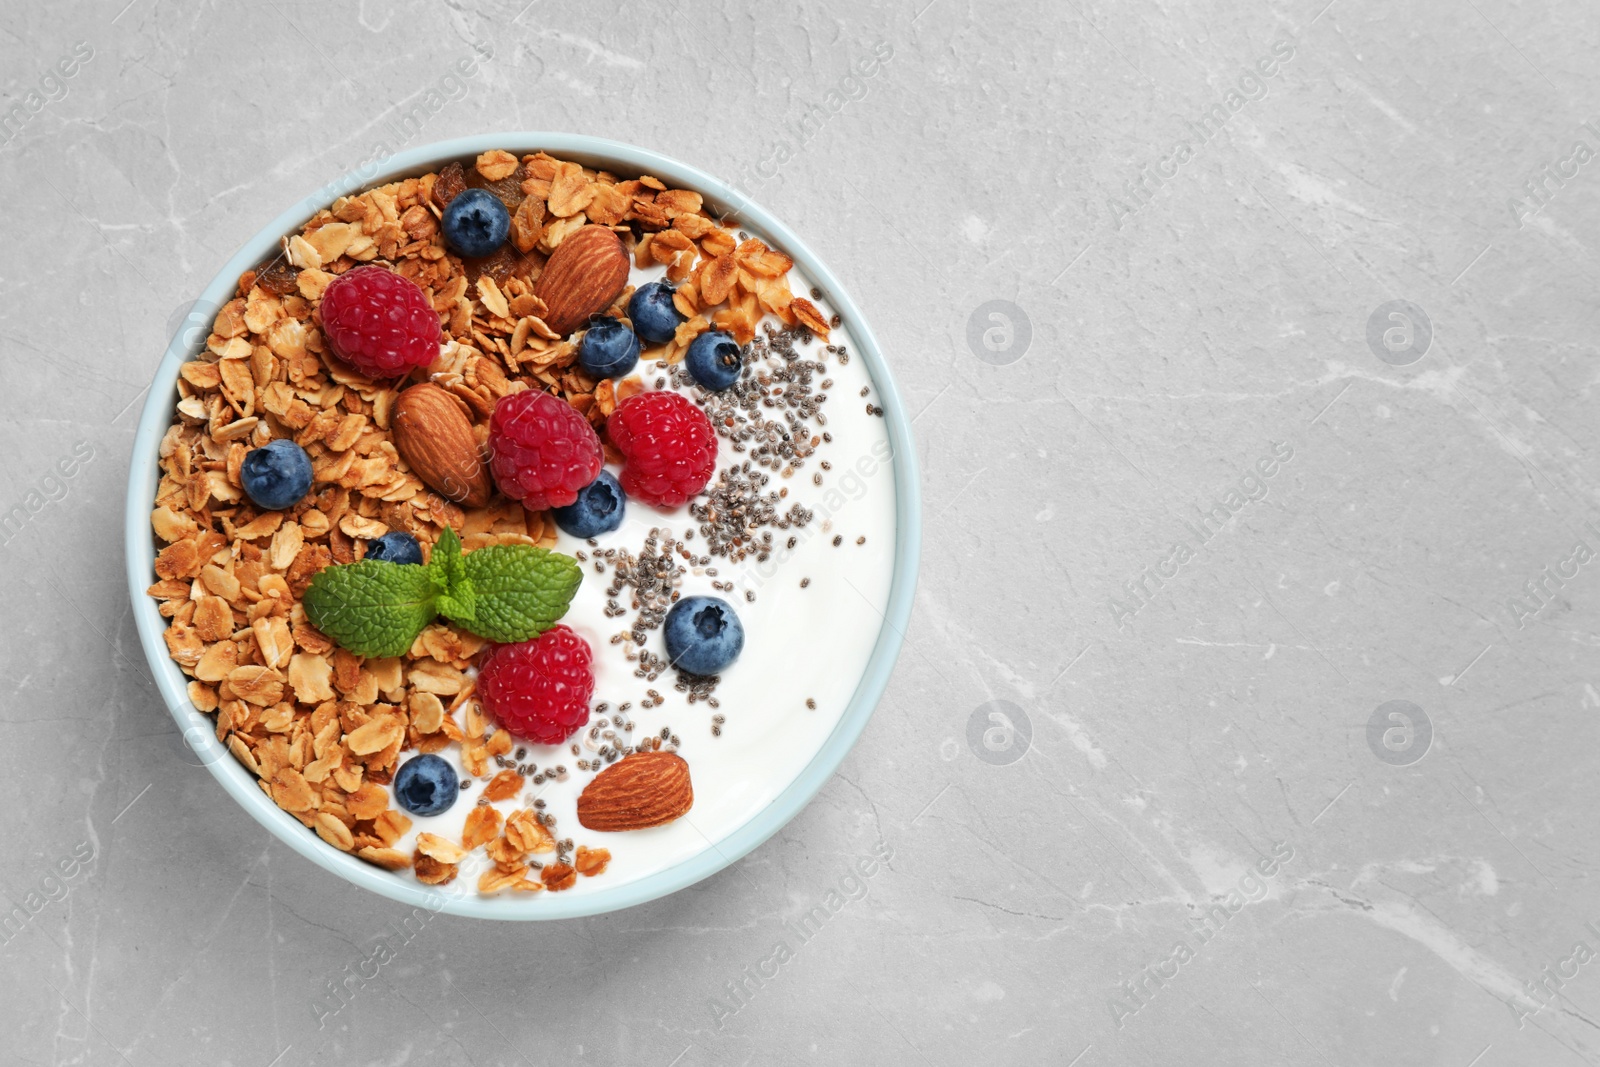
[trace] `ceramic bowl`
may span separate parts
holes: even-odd
[[[641,904],[696,883],[752,851],[786,824],[826,783],[862,732],[888,682],[911,611],[920,548],[920,498],[910,421],[865,317],[836,277],[796,234],[766,210],[720,180],[684,163],[642,148],[582,135],[555,133],[500,133],[446,141],[403,151],[344,176],[301,199],[263,227],[220,270],[197,300],[187,329],[179,329],[156,369],[139,423],[129,472],[125,524],[129,589],[140,638],[151,672],[182,735],[219,783],[254,818],[294,851],[350,883],[401,903],[463,916],[511,920],[556,919],[603,913]],[[896,519],[894,570],[885,618],[867,666],[840,721],[810,762],[763,809],[751,811],[744,824],[688,859],[636,881],[577,894],[479,896],[469,889],[443,892],[372,866],[323,842],[263,793],[254,777],[215,739],[213,719],[195,710],[186,694],[187,678],[170,658],[163,638],[166,622],[145,590],[154,581],[153,562],[157,550],[149,518],[159,479],[158,447],[172,419],[179,367],[202,349],[214,312],[232,297],[238,275],[277,253],[281,236],[293,232],[340,195],[431,171],[496,147],[521,154],[537,150],[623,175],[652,174],[674,187],[700,191],[712,213],[728,212],[746,230],[789,254],[847,322],[874,381],[892,445]]]

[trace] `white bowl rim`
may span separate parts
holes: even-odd
[[[711,210],[728,212],[746,229],[786,251],[846,320],[879,394],[892,447],[896,492],[895,569],[883,624],[866,669],[839,723],[807,766],[767,805],[727,836],[688,859],[634,882],[585,894],[542,894],[512,899],[478,895],[474,887],[431,887],[408,881],[328,845],[264,794],[253,776],[215,739],[214,720],[195,709],[187,695],[187,680],[170,657],[163,638],[166,622],[146,590],[154,579],[155,540],[149,518],[159,478],[158,448],[171,421],[176,380],[182,363],[203,347],[203,336],[186,345],[187,330],[179,330],[167,348],[145,400],[132,452],[125,517],[125,545],[130,594],[140,640],[159,690],[183,737],[227,792],[258,822],[294,851],[351,883],[403,904],[468,917],[507,920],[547,920],[601,914],[645,903],[692,885],[748,854],[789,822],[827,782],[859,737],[886,687],[910,618],[920,555],[921,507],[916,455],[908,415],[865,317],[832,272],[787,226],[742,193],[697,168],[648,149],[586,135],[552,132],[501,132],[447,140],[409,149],[355,170],[296,203],[266,225],[225,264],[194,304],[201,309],[218,309],[232,296],[240,273],[276,255],[282,236],[293,232],[338,197],[499,148],[522,154],[537,151],[622,173],[651,174],[672,186],[701,192]]]

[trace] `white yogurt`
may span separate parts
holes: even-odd
[[[805,528],[772,529],[775,550],[766,563],[711,556],[716,575],[685,573],[679,594],[719,596],[731,604],[745,627],[745,646],[739,658],[720,675],[716,709],[675,690],[676,673],[667,669],[654,682],[634,675],[636,665],[625,657],[626,642],[611,643],[611,636],[629,630],[636,611],[609,619],[604,613],[612,571],[596,572],[591,546],[562,532],[556,550],[571,555],[584,551],[584,579],[563,622],[588,641],[595,655],[595,703],[633,704],[623,715],[636,726],[622,743],[637,742],[670,727],[689,766],[695,798],[691,812],[671,825],[622,833],[599,833],[582,828],[576,817],[576,799],[595,772],[577,770],[578,758],[591,759],[586,726],[560,747],[518,742],[539,770],[566,765],[567,781],[526,784],[517,797],[495,805],[505,817],[536,795],[556,818],[555,836],[611,852],[610,867],[596,878],[580,877],[571,892],[587,893],[635,882],[714,847],[765,808],[810,762],[840,721],[866,667],[884,620],[893,573],[896,488],[886,421],[865,409],[880,400],[847,322],[831,332],[829,344],[846,346],[850,359],[844,366],[817,341],[798,348],[802,358],[826,361],[827,369],[811,379],[814,394],[825,377],[833,379],[821,410],[827,422],[812,432],[831,434],[789,479],[772,470],[766,490],[790,489],[782,508],[798,503],[814,513]],[[687,506],[667,512],[629,500],[623,525],[598,539],[600,552],[612,547],[638,554],[653,526],[679,541],[693,529],[690,551],[703,556],[706,542]],[[470,783],[447,813],[418,818],[397,847],[410,854],[418,833],[428,832],[456,842],[487,780],[468,779],[461,766],[459,745],[438,752]],[[468,892],[491,862],[480,846],[462,862],[456,884]],[[719,436],[718,472],[749,458]],[[642,362],[635,371],[650,389],[666,371]],[[795,268],[788,279],[796,295],[807,294],[813,283]],[[661,657],[666,656],[659,627],[650,633],[645,648]],[[631,272],[636,286],[661,276],[657,269]],[[652,687],[666,699],[656,708],[640,709]],[[712,716],[724,715],[720,736],[712,736]],[[712,581],[734,582],[734,592],[715,590]],[[617,602],[629,609],[631,590],[625,587]],[[834,310],[821,300],[814,301],[827,317]],[[798,540],[794,551],[783,548],[791,535]]]

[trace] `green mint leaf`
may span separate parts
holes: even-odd
[[[378,560],[365,560],[352,564],[328,567],[315,574],[302,599],[308,619],[322,632],[348,650],[367,657],[394,657],[408,652],[417,635],[434,619],[440,590],[430,568]]]
[[[441,591],[435,605],[438,611],[452,621],[470,629],[476,610],[476,599],[474,585],[467,577],[459,540],[453,529],[446,527],[435,544],[427,566],[435,584]]]
[[[453,593],[440,594],[435,603],[436,611],[451,621],[471,631],[476,615],[476,599],[473,587],[470,582],[465,582]]]
[[[453,529],[446,526],[432,548],[429,561],[426,566],[436,585],[442,590],[448,590],[464,579],[465,575],[460,541]]]
[[[464,556],[465,574],[476,596],[473,619],[460,623],[476,635],[501,643],[513,643],[531,639],[553,626],[566,612],[583,576],[575,558],[527,545],[491,545]]]

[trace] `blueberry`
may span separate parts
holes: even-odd
[[[744,644],[744,632],[742,624],[730,605],[719,597],[691,596],[679,600],[666,615],[663,632],[669,661],[681,670],[698,675],[715,675],[737,658]]]
[[[686,320],[673,303],[674,290],[664,282],[650,282],[640,287],[630,299],[627,311],[635,332],[641,340],[655,344],[662,344],[672,339],[678,326]]]
[[[502,201],[491,193],[482,189],[469,189],[457,195],[446,209],[443,216],[443,231],[446,242],[451,250],[464,257],[482,257],[493,253],[504,243],[509,232],[510,215]]]
[[[368,542],[364,558],[381,560],[401,564],[423,564],[423,556],[419,545],[414,535],[399,530],[390,532]]]
[[[291,440],[282,437],[249,452],[243,460],[240,473],[244,491],[257,506],[266,510],[286,510],[305,497],[312,484],[312,464],[305,451]]]
[[[589,538],[614,530],[621,524],[625,511],[626,496],[617,479],[607,471],[603,470],[590,485],[579,491],[577,499],[570,505],[553,508],[551,512],[559,528],[574,537]]]
[[[412,758],[400,767],[393,780],[393,788],[396,799],[402,808],[414,815],[423,816],[438,815],[448,810],[455,802],[460,792],[457,772],[445,759],[433,754],[423,754]]]
[[[640,351],[639,337],[617,318],[606,316],[593,318],[579,345],[578,354],[578,365],[591,377],[597,380],[621,377],[633,369],[637,362]]]
[[[704,388],[715,391],[726,389],[738,381],[742,365],[741,350],[732,336],[724,331],[708,331],[697,336],[689,347],[686,358],[686,366],[693,379]]]

